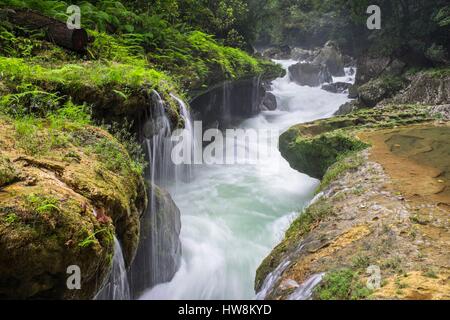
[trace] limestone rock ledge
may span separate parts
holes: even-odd
[[[61,132],[53,130],[44,121],[34,134],[20,131],[21,126],[6,117],[0,117],[0,298],[13,299],[91,299],[103,284],[110,271],[114,244],[113,237],[115,233],[122,245],[127,266],[132,262],[139,242],[140,217],[147,204],[146,189],[141,175],[133,168],[132,161],[123,147],[116,139],[101,129],[90,126],[74,129],[67,123]],[[80,266],[81,273],[81,290],[67,290],[67,268],[72,265]]]
[[[392,106],[380,112],[375,109],[292,127],[280,140],[280,149],[294,168],[299,168],[322,179],[322,183],[314,200],[292,224],[286,233],[285,238],[262,263],[256,274],[255,289],[261,299],[295,299],[299,297],[325,300],[332,299],[450,299],[449,263],[450,227],[449,211],[450,205],[448,156],[450,126],[448,121],[433,119],[428,112],[442,108],[419,108],[411,106]],[[335,142],[336,135],[349,139],[351,147],[363,142],[367,147],[344,151],[345,144]],[[367,271],[380,270],[379,287],[368,288],[367,283],[371,275]],[[309,162],[323,168],[318,172],[304,163]],[[305,295],[305,290],[313,282],[317,286],[308,289],[310,294]],[[321,167],[322,161],[327,161],[326,166]],[[320,154],[320,150],[328,151]]]

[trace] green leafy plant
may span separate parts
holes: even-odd
[[[78,246],[82,248],[86,248],[91,246],[91,245],[97,241],[97,240],[96,236],[101,233],[108,232],[109,232],[108,228],[105,228],[98,230],[88,236],[78,243]]]
[[[4,219],[4,221],[8,224],[12,224],[18,221],[19,219],[19,217],[14,213],[9,213]]]
[[[59,200],[55,197],[48,195],[41,195],[32,193],[26,196],[25,200],[28,207],[35,212],[39,214],[47,214],[51,213],[60,212],[59,204]]]
[[[371,290],[369,289],[360,281],[357,273],[349,269],[343,269],[332,271],[326,274],[321,282],[314,291],[314,297],[321,300],[355,300],[367,298],[371,294]]]

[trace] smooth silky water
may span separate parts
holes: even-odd
[[[282,238],[286,229],[301,210],[313,197],[318,181],[296,171],[281,157],[276,143],[269,145],[269,139],[263,139],[250,147],[261,150],[271,148],[264,156],[269,158],[256,165],[203,165],[195,167],[195,176],[190,183],[178,183],[168,188],[181,212],[182,225],[181,238],[183,252],[181,267],[171,282],[158,285],[145,293],[141,299],[255,299],[254,282],[256,270],[262,261]],[[346,94],[333,94],[320,89],[296,85],[287,76],[274,81],[272,92],[277,96],[279,110],[263,112],[257,116],[242,122],[239,127],[245,129],[271,129],[276,131],[274,139],[292,125],[330,116],[344,103],[348,101]],[[286,69],[297,61],[279,61]],[[354,80],[346,77],[347,82]]]

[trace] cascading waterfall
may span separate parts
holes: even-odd
[[[311,276],[305,281],[300,285],[298,287],[287,299],[288,300],[308,300],[312,297],[314,289],[319,285],[323,278],[325,274],[326,273],[319,273]]]
[[[144,128],[144,146],[149,164],[146,171],[145,177],[149,185],[149,206],[141,220],[141,234],[140,243],[136,257],[130,272],[133,296],[138,296],[144,289],[152,287],[156,284],[170,280],[174,272],[179,266],[179,258],[170,256],[169,252],[176,251],[179,256],[182,250],[173,250],[176,241],[173,237],[178,238],[178,234],[174,235],[168,234],[168,226],[174,226],[178,224],[176,215],[163,212],[167,205],[172,211],[173,209],[162,196],[163,191],[159,187],[166,187],[170,185],[175,185],[180,181],[188,182],[192,176],[192,170],[190,165],[174,165],[171,156],[174,145],[171,138],[173,132],[165,110],[165,104],[158,92],[153,91],[153,104]],[[187,106],[180,98],[172,94],[170,96],[178,103],[180,114],[184,121],[183,140],[193,156],[194,148],[194,135],[192,119]]]
[[[186,164],[182,164],[177,166],[175,171],[176,175],[175,178],[175,182],[180,181],[186,182],[190,182],[193,176],[193,161],[196,148],[193,123],[189,110],[185,102],[178,97],[171,93],[171,97],[178,103],[180,111],[180,115],[184,121],[183,138],[183,143],[185,146],[185,151],[189,152],[190,162]]]
[[[170,185],[169,190],[182,213],[182,224],[181,237],[183,254],[180,269],[170,282],[158,285],[144,293],[141,299],[255,299],[254,284],[255,271],[262,261],[282,238],[285,230],[304,205],[310,201],[319,182],[296,171],[283,159],[276,146],[269,145],[270,139],[262,139],[248,147],[253,150],[270,149],[266,155],[269,161],[261,161],[264,165],[203,165],[196,167],[196,176],[191,183],[181,183],[175,187]],[[272,93],[277,97],[279,108],[275,111],[265,111],[241,123],[237,128],[246,129],[273,129],[276,134],[273,138],[277,139],[280,133],[295,124],[331,116],[342,104],[348,101],[346,94],[333,94],[317,88],[303,87],[289,81],[289,75],[274,81]],[[297,61],[279,61],[286,69]],[[305,296],[306,290],[298,295]],[[314,284],[318,278],[310,282]]]
[[[261,91],[261,79],[262,75],[258,75],[260,76],[254,77],[253,81],[252,94],[252,99],[251,114],[257,114],[260,110],[260,102],[259,98]]]
[[[107,283],[100,292],[96,295],[95,300],[128,300],[131,298],[129,284],[123,255],[122,250],[120,243],[114,235],[114,254],[112,264],[112,269]]]
[[[174,171],[171,159],[172,144],[171,137],[172,130],[171,129],[170,122],[166,114],[165,109],[164,102],[157,91],[153,91],[153,99],[154,105],[150,112],[150,117],[147,121],[151,123],[153,129],[151,133],[150,132],[151,137],[147,137],[145,141],[148,159],[150,163],[150,171],[147,172],[146,177],[147,181],[164,187],[173,179]]]
[[[230,82],[226,81],[223,84],[223,89],[222,87],[223,93],[222,102],[220,106],[220,110],[221,118],[224,123],[230,123],[232,119],[230,107],[231,93],[231,86]]]

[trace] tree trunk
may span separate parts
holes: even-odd
[[[65,23],[52,18],[47,17],[31,10],[8,10],[8,17],[10,22],[19,26],[32,29],[45,29],[48,40],[67,49],[81,53],[86,51],[86,49],[88,42],[88,37],[87,32],[83,29],[69,29]]]

